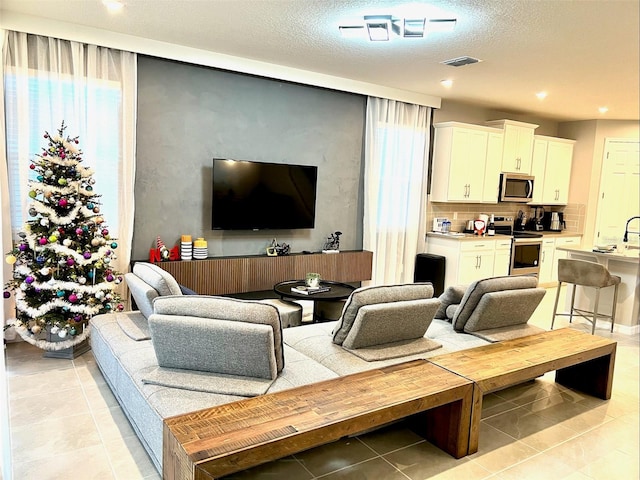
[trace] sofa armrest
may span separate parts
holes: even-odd
[[[440,304],[439,299],[427,299],[403,301],[362,306],[359,310],[353,325],[343,343],[344,348],[355,349],[368,347],[406,340],[411,340],[423,337],[432,321],[435,313]]]
[[[260,378],[275,379],[277,375],[276,356],[274,346],[273,329],[269,325],[207,318],[154,314],[149,317],[149,324],[153,346],[160,367],[184,369]]]
[[[153,300],[159,296],[159,292],[133,273],[125,273],[125,280],[137,307],[144,317],[147,318],[153,313]]]

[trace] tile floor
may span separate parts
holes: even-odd
[[[602,479],[637,480],[639,476],[639,337],[617,334],[598,329],[597,334],[614,338],[618,343],[612,400],[604,401],[555,385],[552,373],[530,382],[485,397],[479,452],[457,461],[418,436],[402,424],[327,445],[229,477],[236,479],[334,480],[339,479],[404,480],[433,479],[566,479],[577,480]],[[15,480],[83,479],[160,479],[98,370],[90,352],[74,360],[45,359],[37,348],[25,343],[8,344],[6,351],[7,379],[9,390],[13,469]],[[550,289],[531,322],[547,329],[556,289]],[[574,324],[574,328],[590,329],[587,324]]]

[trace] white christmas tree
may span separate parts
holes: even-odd
[[[124,309],[114,289],[122,280],[122,276],[112,268],[117,244],[111,237],[100,211],[100,196],[93,192],[93,170],[82,166],[82,153],[78,147],[78,137],[64,137],[64,121],[55,136],[44,133],[49,145],[31,161],[30,167],[37,175],[36,180],[29,182],[29,220],[19,234],[20,239],[6,258],[6,262],[13,265],[13,278],[5,287],[4,298],[10,298],[12,291],[15,297],[16,315],[13,326],[24,339],[45,350],[59,350],[71,347],[85,340],[89,334],[89,320],[93,315]]]

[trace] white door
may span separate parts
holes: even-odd
[[[640,142],[636,140],[618,140],[606,139],[597,216],[597,228],[594,244],[614,244],[621,245],[627,220],[634,216],[640,215]],[[630,223],[629,230],[636,231],[640,230],[640,221],[636,220]],[[638,234],[629,234],[630,243],[638,244]]]

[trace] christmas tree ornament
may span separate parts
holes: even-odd
[[[17,259],[15,256],[10,254],[6,256],[5,260],[7,264],[12,265],[16,263]]]
[[[40,326],[36,324],[31,327],[31,331],[33,334],[37,334],[41,332],[41,330],[42,330]]]
[[[63,243],[63,245],[67,247],[71,246],[72,242],[70,239],[64,239],[62,243]]]
[[[53,325],[50,329],[50,331],[52,334],[56,334],[58,333],[60,329],[57,325]]]
[[[28,194],[30,198],[35,198],[37,196],[37,192],[33,190],[30,190]]]
[[[65,338],[67,335],[67,331],[66,329],[62,329],[58,332],[58,336],[61,338]]]

